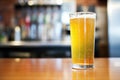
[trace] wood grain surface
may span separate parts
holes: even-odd
[[[13,59],[0,59],[0,80],[120,80],[120,75],[119,77],[120,71],[120,58],[95,58],[95,67],[94,69],[84,70],[73,70],[72,67],[71,59],[69,58],[48,58],[30,59],[23,59],[15,58]]]

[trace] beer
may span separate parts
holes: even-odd
[[[72,63],[78,65],[93,65],[94,59],[94,41],[95,25],[95,17],[93,17],[89,15],[85,15],[87,14],[80,16],[79,17],[75,17],[70,19],[70,24],[71,38],[71,42],[72,58]]]

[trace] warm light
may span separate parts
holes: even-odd
[[[20,30],[19,26],[16,26],[15,29],[15,31],[19,32]]]
[[[14,41],[10,43],[15,46],[19,45],[23,45],[21,41]]]
[[[30,6],[34,4],[32,0],[30,0],[29,2],[28,0],[28,5],[30,5]]]
[[[16,62],[20,62],[20,58],[16,58],[15,60]]]

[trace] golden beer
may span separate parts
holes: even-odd
[[[79,68],[80,66],[84,68],[90,67],[93,67],[94,57],[94,41],[95,25],[95,17],[87,14],[82,14],[81,16],[72,18],[70,20],[70,24],[71,38],[71,42],[72,58],[72,62],[73,64],[78,66]]]

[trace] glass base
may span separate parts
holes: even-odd
[[[72,67],[72,69],[93,69],[94,67],[94,65],[85,65],[73,64]]]

